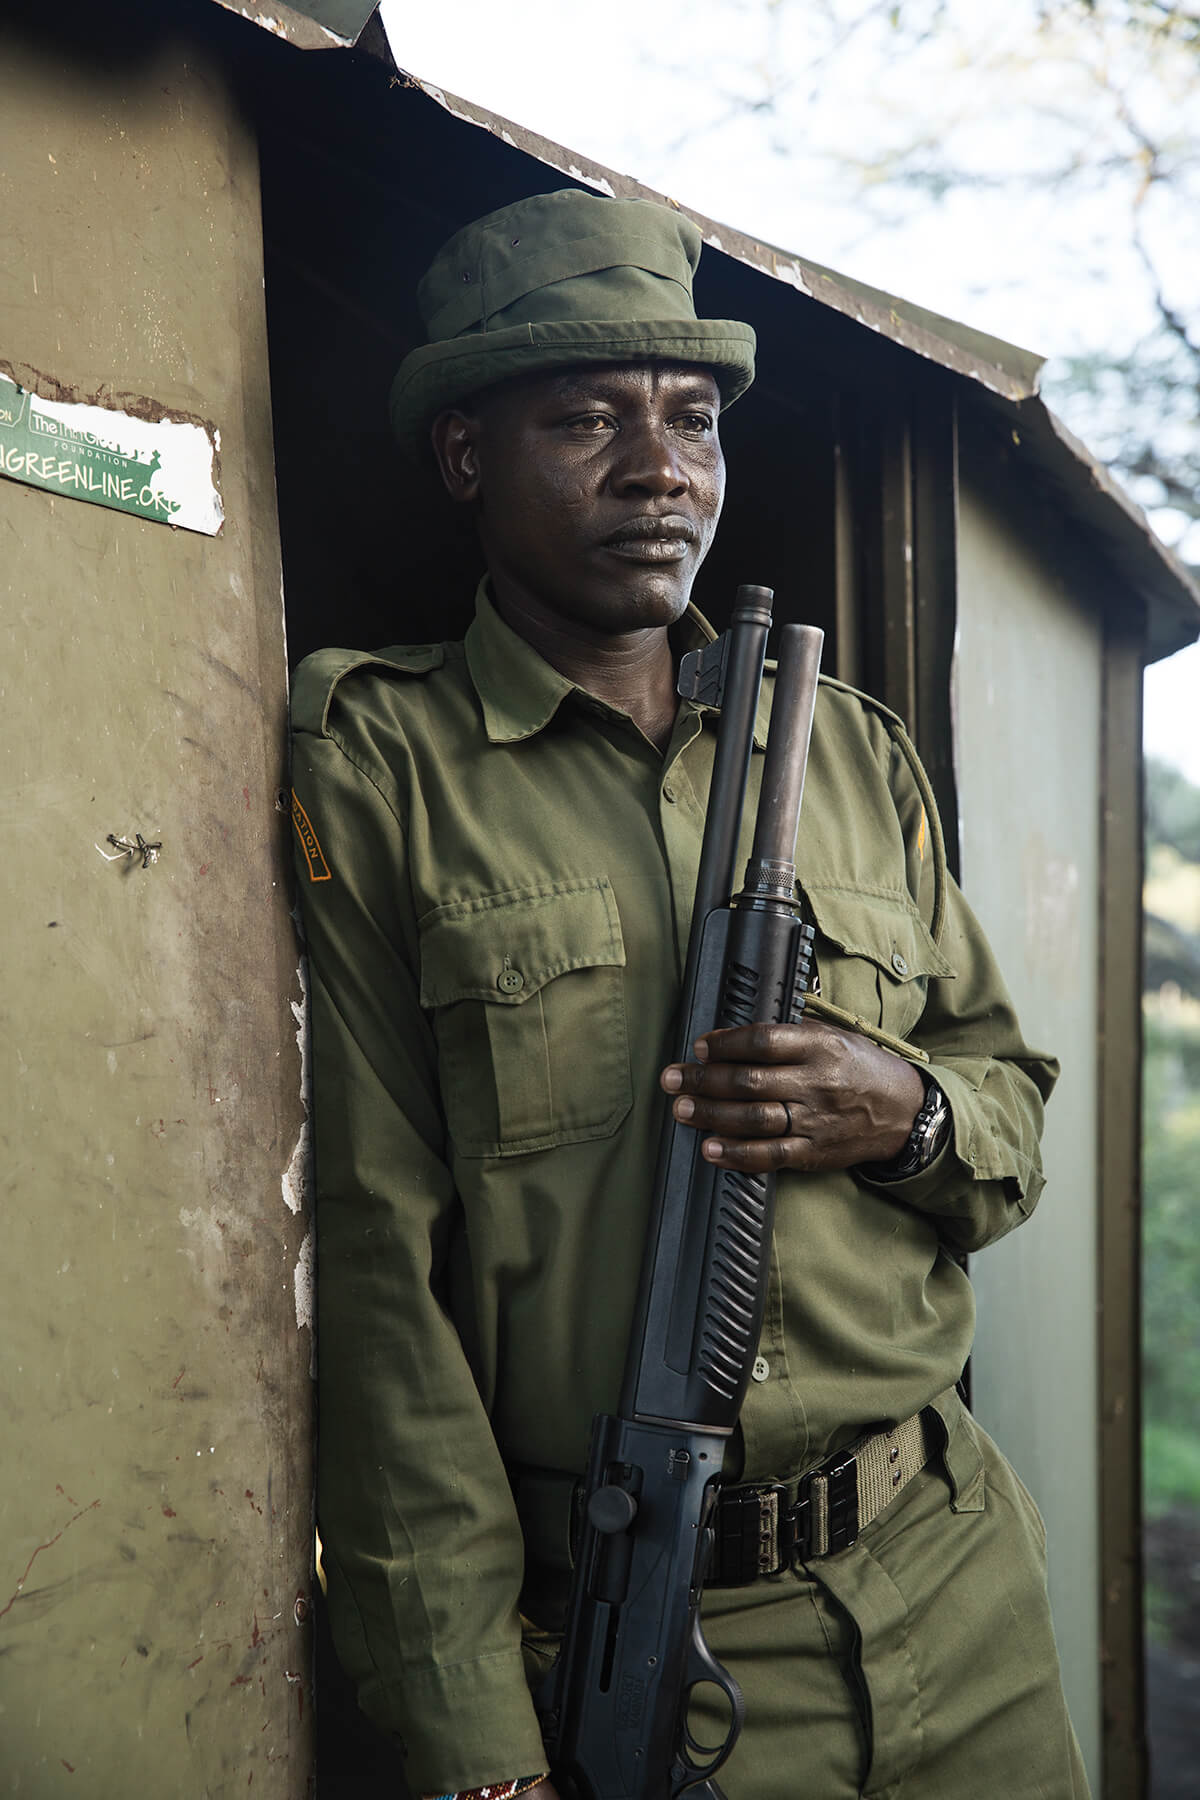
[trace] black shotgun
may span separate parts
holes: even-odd
[[[712,1519],[725,1445],[736,1425],[755,1358],[767,1293],[775,1180],[715,1168],[699,1156],[701,1133],[675,1122],[668,1102],[637,1305],[618,1411],[594,1419],[581,1527],[562,1649],[538,1699],[553,1780],[563,1800],[665,1800],[690,1792],[709,1800],[722,1800],[714,1776],[733,1748],[745,1713],[740,1688],[709,1651],[700,1624],[700,1595],[712,1548]],[[823,634],[812,627],[784,626],[753,846],[743,889],[731,898],[772,598],[769,588],[740,587],[730,631],[681,663],[679,691],[721,710],[680,1014],[677,1060],[690,1060],[694,1039],[711,1028],[800,1018],[810,977],[813,935],[795,899],[794,855]],[[685,1724],[691,1689],[709,1682],[724,1693],[730,1714],[724,1741],[714,1748],[698,1745]]]

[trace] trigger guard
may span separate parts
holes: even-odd
[[[681,1724],[680,1743],[677,1751],[678,1763],[693,1777],[708,1777],[715,1773],[727,1760],[741,1732],[745,1715],[745,1702],[739,1683],[716,1659],[705,1640],[697,1616],[693,1622],[684,1686],[685,1696],[689,1698],[695,1686],[706,1684],[717,1686],[730,1705],[730,1718],[726,1735],[720,1744],[713,1746],[700,1743],[690,1730],[685,1709]],[[695,1759],[702,1755],[706,1760],[702,1763]]]
[[[728,1735],[719,1745],[714,1746],[700,1743],[694,1736],[685,1721],[683,1728],[683,1746],[680,1752],[680,1761],[690,1772],[708,1775],[719,1765],[717,1759],[723,1762],[733,1747]]]

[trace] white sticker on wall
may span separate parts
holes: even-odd
[[[42,489],[208,535],[216,535],[223,522],[223,508],[216,482],[217,433],[203,424],[167,418],[147,419],[95,405],[44,400],[0,371],[0,474]]]

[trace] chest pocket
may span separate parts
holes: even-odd
[[[906,1038],[923,1013],[929,977],[950,978],[955,972],[915,910],[902,895],[806,884],[805,890],[819,932],[816,945],[822,995],[835,1005],[899,1038]]]
[[[421,1003],[433,1013],[447,1123],[456,1151],[466,1157],[508,1156],[610,1135],[631,1108],[632,1090],[623,993],[624,946],[616,901],[608,881],[601,877],[501,893],[438,909],[421,920]]]

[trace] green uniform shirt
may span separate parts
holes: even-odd
[[[713,756],[714,716],[684,701],[665,756],[622,713],[574,687],[501,621],[483,590],[466,642],[378,653],[323,651],[300,666],[293,701],[298,862],[312,983],[318,1206],[321,1411],[318,1502],[335,1635],[366,1712],[404,1739],[414,1789],[450,1788],[544,1766],[519,1646],[525,1546],[506,1470],[582,1471],[593,1412],[615,1406],[637,1282],[663,1098]],[[822,996],[924,1051],[954,1113],[954,1146],[923,1174],[884,1189],[848,1173],[780,1176],[770,1291],[757,1366],[730,1459],[747,1478],[795,1476],[878,1420],[907,1418],[955,1383],[972,1342],[973,1294],[949,1251],[978,1248],[1022,1221],[1041,1190],[1037,1141],[1054,1065],[1025,1045],[982,931],[952,885],[939,944],[930,935],[936,874],[923,805],[896,720],[852,690],[821,684],[796,861],[815,924]],[[561,1560],[563,1547],[535,1530],[530,1559]],[[747,837],[763,758],[752,758]],[[693,612],[680,635],[712,634]]]

